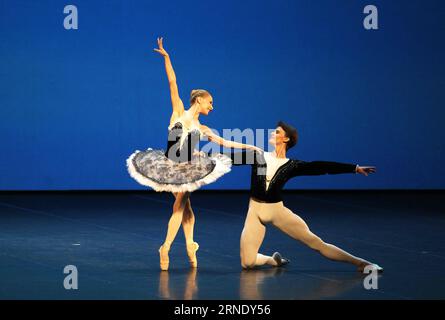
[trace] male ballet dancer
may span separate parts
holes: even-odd
[[[300,241],[329,259],[354,264],[361,273],[368,264],[381,273],[383,268],[366,260],[356,257],[333,245],[326,243],[311,231],[303,219],[284,206],[281,195],[281,191],[288,180],[296,176],[350,173],[357,173],[367,175],[375,172],[375,167],[363,167],[359,165],[324,161],[317,161],[309,162],[286,158],[286,152],[296,144],[298,139],[298,130],[280,120],[276,129],[271,135],[269,142],[275,149],[269,152],[260,152],[252,150],[230,153],[234,165],[252,164],[250,198],[249,207],[240,242],[240,254],[242,267],[248,269],[263,265],[281,266],[290,262],[277,252],[271,256],[267,256],[258,252],[265,235],[267,224],[271,224],[295,239]]]

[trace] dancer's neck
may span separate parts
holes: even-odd
[[[280,145],[277,145],[275,149],[273,151],[272,149],[272,154],[274,154],[276,158],[286,158],[286,145],[284,144]]]
[[[199,117],[200,113],[199,112],[199,107],[196,103],[191,106],[190,107],[187,111],[187,112],[192,118],[192,119],[197,121]]]

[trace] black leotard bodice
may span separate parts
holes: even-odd
[[[193,154],[195,147],[199,142],[200,138],[200,131],[196,128],[189,131],[184,130],[182,122],[176,122],[172,128],[169,128],[167,146],[165,156],[172,160],[176,162],[187,162],[193,160]],[[181,139],[185,133],[186,135],[181,144]]]

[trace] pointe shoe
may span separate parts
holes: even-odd
[[[366,263],[364,264],[363,264],[358,267],[358,271],[362,273],[367,266],[371,266],[371,269],[375,270],[379,273],[383,273],[384,268],[376,264],[372,263]]]
[[[160,260],[160,266],[161,270],[166,271],[168,270],[169,266],[169,258],[168,253],[171,247],[163,245],[159,248]]]
[[[199,248],[199,244],[195,242],[193,242],[188,244],[187,245],[187,253],[191,267],[196,268],[197,266],[197,261],[196,252]]]
[[[290,263],[290,261],[289,259],[283,258],[279,252],[275,252],[272,256],[272,258],[276,261],[277,265],[277,267],[283,266],[289,263]]]

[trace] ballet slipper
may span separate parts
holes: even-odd
[[[290,261],[289,259],[283,258],[279,252],[275,252],[272,256],[272,258],[276,261],[277,265],[277,267],[283,266],[289,263],[290,263]]]
[[[191,267],[196,268],[197,266],[197,261],[196,252],[199,248],[199,244],[195,242],[192,242],[187,244],[187,253]]]
[[[159,249],[160,259],[160,266],[161,270],[166,271],[168,270],[169,266],[169,258],[168,254],[170,249],[170,245],[163,244]]]
[[[384,268],[376,264],[372,263],[361,263],[363,264],[359,265],[357,270],[362,273],[364,272],[365,267],[370,266],[371,266],[371,270],[375,270],[379,273],[383,273]]]

